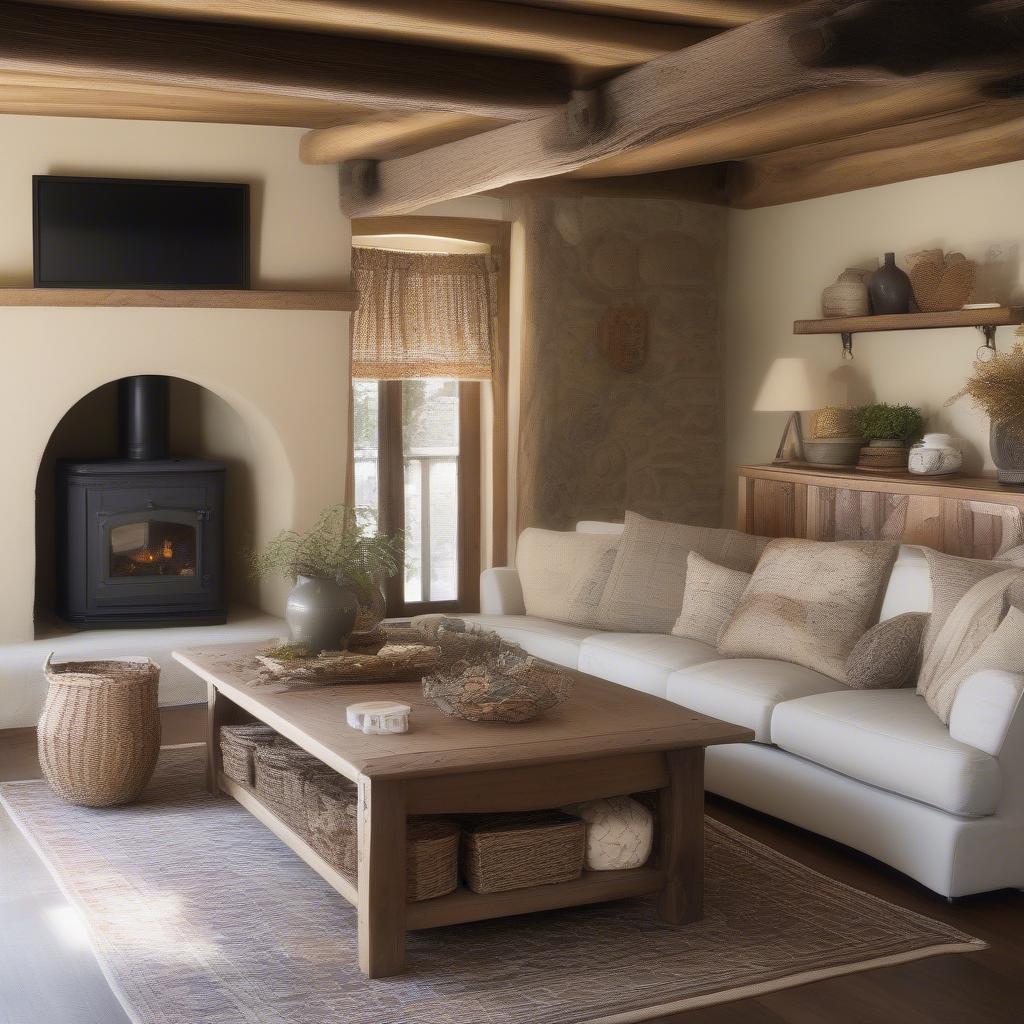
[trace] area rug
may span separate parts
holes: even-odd
[[[9,783],[0,788],[3,802],[88,925],[100,963],[131,1019],[139,1024],[608,1024],[623,1024],[856,971],[943,953],[975,951],[985,944],[944,925],[835,882],[708,818],[706,916],[700,923],[674,929],[658,920],[651,899],[637,899],[409,934],[407,972],[395,978],[367,982],[357,970],[355,911],[254,817],[230,799],[204,792],[204,748],[165,748],[144,801],[121,809],[80,809],[63,804],[42,782]]]

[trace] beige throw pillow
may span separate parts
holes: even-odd
[[[618,540],[616,535],[563,532],[529,528],[522,533],[517,546],[516,559],[527,614],[583,626],[595,626],[597,608],[615,557]]]
[[[693,550],[721,566],[746,572],[752,571],[769,540],[732,530],[658,522],[627,511],[624,529],[608,582],[598,608],[598,626],[606,630],[651,633],[670,633],[682,607],[685,590],[688,554]]]
[[[713,647],[717,646],[720,635],[730,620],[751,578],[751,574],[721,566],[692,551],[687,557],[687,569],[682,610],[671,632],[676,636],[698,640]]]
[[[930,570],[933,595],[933,614],[925,644],[923,661],[916,688],[932,709],[943,721],[948,723],[956,690],[963,680],[961,670],[975,655],[990,636],[994,634],[1019,592],[1024,570],[1006,563],[963,558],[925,548]]]
[[[878,689],[901,688],[914,682],[920,663],[923,639],[930,617],[928,613],[909,612],[894,616],[873,626],[856,644],[846,661],[846,683],[853,689]]]
[[[793,662],[815,670],[843,683],[846,679],[845,663],[857,642],[877,619],[884,590],[899,547],[894,543],[871,541],[820,542],[796,539],[775,539],[768,545],[738,606],[718,645],[720,652],[735,656],[771,658]]]
[[[1011,606],[1000,624],[979,646],[975,653],[945,677],[942,682],[941,691],[932,694],[932,700],[926,695],[929,705],[948,724],[950,712],[957,692],[961,685],[976,672],[988,669],[1001,669],[1017,673],[1024,672],[1024,611],[1017,607]],[[944,710],[947,704],[949,710],[940,715],[940,708]],[[941,695],[941,701],[937,699]]]

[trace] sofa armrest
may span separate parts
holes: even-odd
[[[525,615],[525,605],[518,572],[514,567],[496,567],[485,570],[481,573],[480,588],[480,606],[482,614],[503,615]]]
[[[1024,675],[1004,670],[988,669],[977,672],[964,681],[957,691],[950,716],[949,729],[951,738],[998,757],[1015,718],[1024,715]]]

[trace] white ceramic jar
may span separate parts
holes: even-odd
[[[963,460],[962,453],[950,434],[930,433],[924,435],[922,440],[911,447],[908,460],[908,468],[911,473],[918,475],[942,475],[955,472],[961,468]]]

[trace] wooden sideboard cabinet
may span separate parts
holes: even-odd
[[[738,528],[752,534],[775,537],[798,537],[816,540],[884,539],[925,546],[967,557],[990,559],[1024,542],[1024,488],[1003,487],[994,478],[886,476],[849,470],[822,470],[782,465],[739,467]]]

